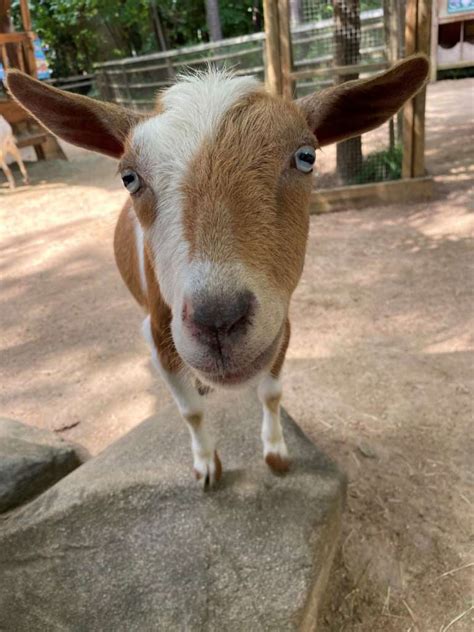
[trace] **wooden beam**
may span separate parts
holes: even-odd
[[[291,99],[295,98],[295,82],[292,77],[293,65],[292,47],[290,23],[290,12],[288,0],[278,0],[279,36],[280,54],[282,93],[286,98]]]
[[[278,2],[274,0],[263,0],[265,36],[265,78],[267,87],[270,92],[274,94],[282,94],[282,81],[280,51],[279,22]]]
[[[413,158],[412,177],[421,177],[425,175],[425,163],[424,159],[425,147],[425,120],[426,98],[426,86],[414,97],[414,123]],[[417,48],[416,52],[425,54],[429,59],[430,53],[431,19],[431,0],[418,0]]]
[[[32,26],[31,17],[29,9],[28,0],[20,0],[20,6],[23,28],[28,36],[28,40],[25,42],[24,46],[26,65],[26,72],[36,78],[37,74],[36,60],[35,58],[33,42],[35,36],[32,30]]]
[[[426,87],[424,87],[415,97],[405,104],[403,111],[403,153],[402,178],[422,177],[425,173],[424,159],[425,137],[425,119]],[[431,18],[431,0],[407,0],[405,39],[405,51],[407,56],[416,53],[425,53],[429,58],[430,52]]]
[[[314,191],[311,196],[310,214],[320,214],[330,212],[359,209],[377,205],[400,204],[430,199],[433,195],[434,183],[432,176],[425,177],[357,185]]]
[[[20,0],[20,8],[22,20],[23,28],[24,31],[31,31],[32,29],[31,18],[29,9],[28,0]]]
[[[439,35],[438,12],[438,4],[437,0],[432,1],[432,15],[431,22],[432,26],[431,33],[431,43],[430,66],[430,81],[435,82],[437,78],[438,60],[438,41]]]

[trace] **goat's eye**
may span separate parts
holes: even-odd
[[[141,186],[141,182],[139,177],[137,173],[132,170],[128,169],[121,174],[123,184],[127,190],[131,193],[135,193],[139,190]]]
[[[304,173],[308,173],[312,172],[313,168],[316,158],[315,149],[311,146],[303,146],[298,149],[295,154],[295,164],[296,168]]]

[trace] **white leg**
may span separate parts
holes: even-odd
[[[286,472],[289,468],[288,452],[283,435],[280,419],[280,403],[282,392],[282,388],[279,379],[268,374],[261,381],[258,388],[258,395],[263,407],[263,414],[262,435],[264,457],[266,462],[274,471],[281,472]]]
[[[24,183],[28,185],[28,175],[25,166],[21,157],[20,151],[13,141],[8,144],[8,149],[15,159],[19,167],[22,174]]]
[[[0,153],[0,167],[3,171],[8,181],[10,188],[13,189],[15,188],[15,184],[14,179],[12,173],[5,160],[4,160],[2,155]]]
[[[188,427],[191,437],[191,444],[194,464],[193,469],[197,479],[202,479],[204,486],[212,485],[220,479],[222,471],[220,460],[215,449],[215,442],[204,427],[204,408],[202,398],[194,386],[190,377],[185,372],[177,373],[171,373],[162,366],[158,353],[151,334],[150,317],[147,317],[143,323],[143,334],[150,347],[154,365],[165,381],[178,407],[180,412]]]

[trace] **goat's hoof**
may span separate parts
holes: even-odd
[[[265,446],[264,457],[267,464],[275,474],[284,474],[289,471],[290,463],[286,446],[284,442],[278,442],[278,443]]]
[[[266,463],[275,474],[284,474],[288,472],[290,467],[290,460],[287,458],[275,453],[268,453],[265,458]]]
[[[222,475],[222,465],[216,450],[214,453],[210,458],[195,457],[193,470],[195,477],[198,481],[202,481],[203,487],[205,489],[212,487],[219,481]]]

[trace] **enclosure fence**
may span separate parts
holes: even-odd
[[[154,106],[157,92],[172,84],[180,73],[205,69],[209,63],[219,67],[231,68],[238,75],[251,74],[266,82],[271,91],[290,97],[299,97],[319,89],[368,76],[387,68],[405,55],[421,50],[429,50],[430,0],[264,0],[265,32],[143,56],[110,61],[96,65],[96,80],[100,97],[130,107],[148,110]],[[424,139],[424,95],[401,114],[377,130],[324,149],[315,178],[315,185],[319,190],[395,181],[403,177],[424,176],[424,165],[420,151],[420,135]],[[419,140],[412,139],[416,127]]]

